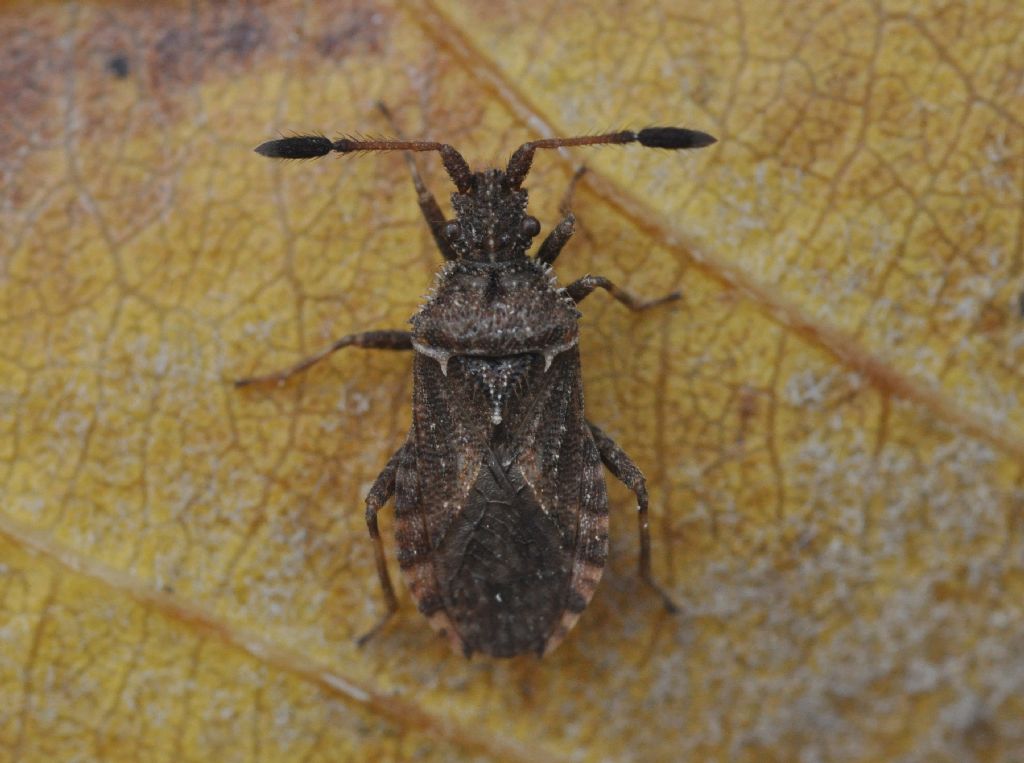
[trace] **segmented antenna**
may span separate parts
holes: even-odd
[[[511,157],[506,170],[506,176],[512,188],[519,188],[531,168],[535,150],[565,147],[610,144],[624,144],[637,142],[646,147],[669,149],[689,149],[706,147],[718,141],[708,133],[686,128],[670,127],[651,127],[638,131],[621,131],[591,136],[545,139],[528,142],[519,147]]]
[[[265,142],[254,150],[264,156],[283,159],[306,159],[324,156],[332,152],[349,153],[364,151],[438,151],[449,175],[461,193],[468,193],[472,187],[472,174],[466,161],[456,149],[449,144],[427,141],[393,140],[366,140],[346,138],[333,141],[321,135],[299,135]],[[642,146],[665,149],[690,149],[706,147],[716,142],[716,138],[704,132],[685,128],[669,127],[651,127],[637,131],[621,131],[591,136],[545,139],[524,143],[513,153],[506,170],[506,177],[512,189],[519,188],[530,170],[535,151],[539,149],[639,142]]]
[[[322,135],[289,136],[288,137],[265,142],[254,150],[263,156],[286,159],[304,159],[322,157],[332,152],[349,153],[364,151],[439,151],[446,170],[460,192],[465,193],[472,188],[472,174],[467,163],[454,147],[448,144],[424,141],[388,140],[363,140],[344,138],[332,142]]]

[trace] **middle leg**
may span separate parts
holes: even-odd
[[[638,312],[669,302],[681,299],[681,292],[675,291],[658,298],[644,300],[617,286],[606,277],[600,276],[587,275],[566,286],[566,291],[577,304],[597,288],[601,288],[609,292],[612,297],[634,312]]]
[[[254,384],[271,383],[282,384],[293,376],[308,369],[334,352],[345,347],[354,346],[371,349],[412,350],[411,332],[399,330],[377,330],[345,335],[320,352],[304,359],[286,369],[268,374],[241,378],[234,381],[234,387],[242,387]]]

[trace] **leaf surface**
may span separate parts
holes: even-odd
[[[1016,4],[790,3],[467,3],[435,2],[6,6],[0,19],[0,327],[0,760],[794,760],[1015,760],[1024,748],[1023,374],[1024,14]],[[598,293],[582,304],[587,414],[617,439],[649,477],[655,573],[685,610],[671,618],[637,579],[632,495],[612,482],[612,558],[596,597],[567,641],[549,659],[465,660],[448,652],[402,592],[400,617],[362,650],[353,641],[383,613],[361,499],[409,427],[409,357],[348,349],[281,388],[233,390],[231,378],[284,367],[354,330],[404,327],[440,264],[400,156],[334,156],[314,162],[268,162],[250,149],[278,133],[389,134],[375,101],[387,102],[408,134],[453,142],[474,166],[498,164],[530,138],[675,124],[713,132],[721,142],[691,155],[631,147],[540,153],[529,179],[532,211],[550,228],[575,165],[589,166],[573,200],[579,230],[557,263],[563,283],[590,271],[644,296],[682,288],[686,300],[637,317]],[[443,202],[449,185],[435,158],[422,158],[428,183]]]

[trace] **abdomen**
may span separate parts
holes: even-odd
[[[396,489],[396,538],[403,575],[419,609],[458,651],[503,656],[549,652],[562,640],[594,593],[607,551],[607,500],[599,456],[583,416],[578,353],[574,347],[555,356],[549,367],[543,354],[490,358],[452,356],[444,373],[436,359],[418,353],[414,363],[414,421],[411,436],[416,460],[398,473]]]
[[[530,652],[541,654],[565,607],[572,567],[572,554],[563,548],[559,528],[545,514],[515,463],[503,465],[501,455],[488,451],[464,508],[438,544],[433,562],[445,608],[466,649],[503,657]]]

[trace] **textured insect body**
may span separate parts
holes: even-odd
[[[392,457],[367,496],[367,520],[389,613],[364,639],[373,634],[397,608],[377,527],[377,513],[394,494],[399,567],[417,607],[458,652],[503,657],[527,653],[546,654],[561,642],[593,596],[608,554],[608,502],[601,463],[636,493],[640,515],[640,575],[660,593],[651,576],[646,491],[642,474],[619,447],[585,418],[579,352],[579,300],[601,287],[635,311],[679,297],[642,302],[602,278],[589,276],[560,288],[549,267],[571,235],[574,219],[570,212],[550,233],[533,258],[526,254],[541,225],[526,213],[527,193],[521,186],[537,148],[631,142],[662,148],[695,148],[714,142],[707,134],[675,128],[654,128],[642,131],[527,143],[514,154],[506,169],[473,173],[450,145],[417,141],[331,141],[317,136],[288,138],[259,146],[259,153],[282,158],[306,158],[334,151],[381,150],[438,151],[458,191],[451,196],[456,218],[447,221],[409,158],[422,210],[445,260],[429,299],[411,319],[412,331],[376,331],[342,337],[324,352],[281,373],[241,380],[238,384],[285,379],[339,348],[350,345],[414,351],[413,421],[406,441]]]
[[[539,230],[539,223],[533,218],[526,215],[527,194],[525,190],[510,187],[504,172],[496,169],[473,174],[473,183],[470,192],[452,194],[452,204],[457,217],[449,225],[446,234],[457,256],[463,260],[490,262],[503,262],[524,258],[526,250]]]
[[[501,656],[544,651],[560,641],[594,591],[607,551],[607,509],[598,454],[584,417],[578,346],[578,312],[572,298],[555,283],[546,266],[520,256],[492,262],[458,261],[444,268],[432,298],[413,318],[414,374],[413,424],[406,447],[411,456],[398,467],[396,509],[399,562],[411,593],[436,628],[448,634],[457,649]],[[415,493],[402,491],[405,480],[419,488]],[[584,501],[585,491],[597,500]]]

